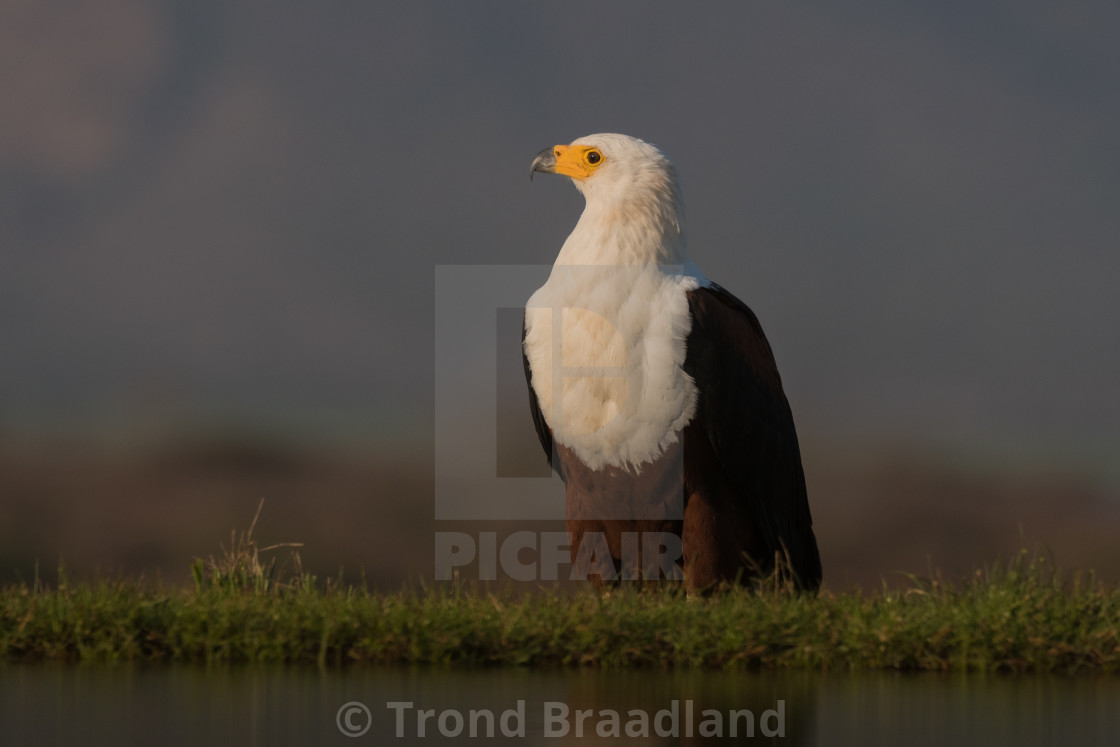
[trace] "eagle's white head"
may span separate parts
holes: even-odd
[[[682,265],[688,263],[684,237],[684,209],[676,170],[670,160],[654,145],[626,135],[603,133],[580,138],[567,145],[558,145],[540,151],[533,160],[530,175],[538,171],[568,176],[586,199],[585,211],[557,260],[561,264],[611,264],[622,265],[645,264]]]

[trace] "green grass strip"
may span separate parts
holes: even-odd
[[[814,670],[866,670],[873,669],[1096,673],[1120,670],[1120,591],[1091,581],[1065,581],[1033,560],[954,583],[914,580],[913,589],[803,595],[779,591],[731,590],[697,598],[666,590],[563,593],[497,594],[451,586],[384,593],[316,584],[311,578],[285,585],[217,582],[200,577],[194,589],[152,589],[134,581],[75,584],[62,580],[55,588],[15,585],[0,589],[0,661],[55,660],[75,662],[240,662],[408,664],[459,666],[487,665],[632,667],[791,668]]]

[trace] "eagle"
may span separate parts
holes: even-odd
[[[523,360],[533,421],[546,457],[565,485],[565,513],[573,575],[600,586],[624,580],[681,579],[691,593],[722,585],[783,577],[801,589],[818,589],[822,575],[794,421],[770,346],[754,312],[734,295],[706,278],[690,259],[686,248],[683,197],[674,165],[656,146],[622,134],[595,134],[539,151],[529,171],[565,175],[585,197],[585,209],[556,257],[547,282],[526,303],[522,338]]]

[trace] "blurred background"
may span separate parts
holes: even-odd
[[[753,306],[773,345],[798,425],[828,586],[876,585],[900,571],[965,571],[1025,547],[1049,547],[1059,564],[1120,580],[1120,293],[1120,84],[1119,5],[985,0],[901,6],[897,3],[682,5],[675,3],[336,3],[74,0],[63,5],[10,0],[0,4],[0,581],[26,580],[63,562],[76,574],[123,572],[183,581],[192,558],[213,553],[267,501],[255,534],[261,542],[303,541],[303,565],[323,575],[364,576],[382,589],[431,576],[433,531],[455,528],[433,517],[434,270],[445,264],[550,264],[583,204],[564,179],[526,180],[537,150],[594,132],[621,131],[661,145],[683,174],[692,256],[705,273]],[[499,402],[513,412],[527,396],[518,376],[500,376]],[[527,410],[521,408],[525,454],[540,466]]]

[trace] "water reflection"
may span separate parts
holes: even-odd
[[[522,744],[694,744],[718,740],[702,736],[718,732],[729,742],[734,720],[737,742],[796,745],[1114,745],[1120,734],[1120,678],[992,677],[945,675],[671,672],[532,671],[509,669],[474,671],[351,668],[340,672],[298,668],[253,668],[0,666],[0,744],[166,745],[399,744],[479,743],[488,735],[523,734]],[[366,731],[354,738],[342,731]]]

